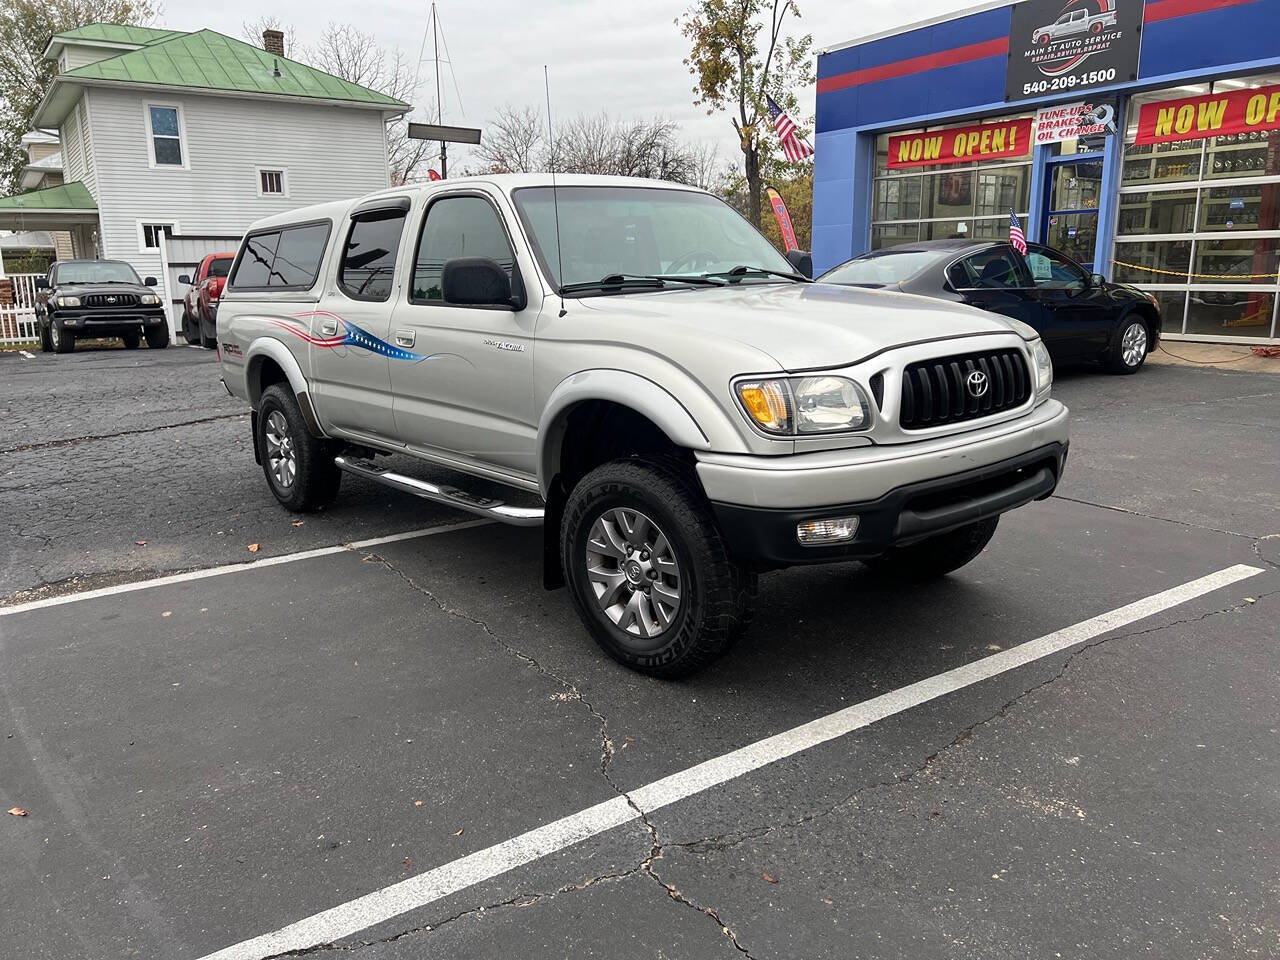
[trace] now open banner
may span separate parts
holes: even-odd
[[[1140,110],[1136,141],[1140,145],[1192,139],[1254,131],[1280,129],[1280,84],[1143,104]]]
[[[888,150],[888,167],[893,169],[942,164],[971,163],[978,161],[1026,156],[1030,151],[1032,119],[1028,117],[1014,120],[890,136]]]

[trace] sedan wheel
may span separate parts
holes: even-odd
[[[1110,358],[1110,367],[1113,372],[1131,374],[1141,368],[1147,356],[1149,340],[1146,324],[1140,320],[1133,319],[1126,322],[1113,346]]]

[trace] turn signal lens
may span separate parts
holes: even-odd
[[[854,539],[860,519],[856,516],[810,521],[798,524],[796,534],[800,544],[815,545],[847,541]]]
[[[737,387],[743,406],[758,426],[769,432],[784,434],[791,432],[791,410],[790,393],[784,381],[778,380],[740,382]]]

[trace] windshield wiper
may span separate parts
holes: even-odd
[[[811,282],[809,278],[796,273],[783,272],[761,267],[744,265],[738,265],[726,271],[721,271],[703,275],[709,277],[726,277],[731,278],[730,282],[734,282],[743,277],[750,275],[763,275],[774,276],[799,282]]]
[[[571,283],[561,287],[561,292],[566,293],[591,290],[632,289],[661,289],[671,282],[699,285],[722,286],[722,282],[706,276],[666,275],[645,275],[611,274],[598,280]]]

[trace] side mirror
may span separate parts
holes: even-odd
[[[51,288],[47,277],[37,277],[34,282],[35,287],[36,289],[47,290]]]
[[[157,286],[157,279],[153,276],[147,276],[144,281],[145,286],[149,287],[153,287]]]
[[[187,274],[183,274],[178,276],[178,284],[189,285],[193,282],[192,281],[191,276]]]
[[[811,252],[794,249],[786,252],[785,257],[795,271],[797,273],[807,278],[812,279],[813,275],[813,268]]]
[[[1095,273],[1090,276],[1090,286],[1100,288],[1106,284],[1106,278],[1101,274]]]
[[[489,307],[501,307],[518,310],[523,307],[523,297],[517,298],[513,296],[512,283],[506,272],[496,261],[486,257],[460,257],[448,260],[443,263],[441,285],[443,298],[446,303],[458,305]]]

